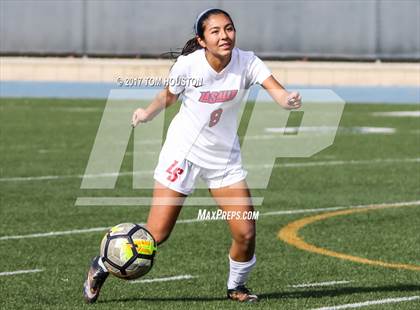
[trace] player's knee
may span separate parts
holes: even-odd
[[[242,244],[249,244],[255,241],[255,230],[254,228],[250,228],[236,233],[234,237],[235,241],[236,241]]]

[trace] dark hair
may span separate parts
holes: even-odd
[[[181,55],[187,55],[197,50],[202,48],[199,44],[197,38],[198,37],[199,37],[204,40],[204,22],[212,15],[223,14],[228,17],[231,21],[233,26],[233,21],[229,14],[225,11],[220,9],[210,9],[205,11],[198,16],[196,21],[194,25],[194,31],[196,35],[191,39],[187,41],[182,50],[180,54]]]

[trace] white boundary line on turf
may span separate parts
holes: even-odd
[[[288,287],[298,288],[317,287],[327,286],[331,286],[339,284],[347,284],[353,281],[340,280],[342,281],[331,281],[327,282],[309,283],[293,285],[288,285]]]
[[[393,203],[384,203],[364,205],[360,205],[336,207],[325,208],[311,209],[289,210],[268,212],[260,214],[260,216],[263,215],[284,215],[288,214],[311,213],[315,213],[319,211],[333,211],[347,209],[370,208],[374,208],[378,206],[396,206],[394,207],[403,206],[420,205],[420,200],[416,200],[418,201],[401,202]]]
[[[360,160],[336,161],[319,161],[295,163],[286,163],[270,165],[246,165],[246,169],[258,169],[265,168],[269,169],[274,168],[295,168],[308,167],[327,166],[350,165],[378,164],[385,163],[403,163],[420,162],[420,157],[415,158],[410,158],[394,159],[390,158],[386,159]],[[14,182],[37,181],[42,181],[66,179],[79,178],[77,179],[88,178],[96,178],[118,176],[144,175],[149,175],[153,174],[153,171],[141,171],[137,172],[133,171],[123,171],[125,172],[113,173],[105,173],[89,175],[52,175],[40,176],[18,177],[6,177],[0,178],[0,182]]]
[[[368,134],[390,134],[396,132],[396,128],[390,127],[339,127],[339,128],[332,126],[302,126],[298,127],[283,127],[265,128],[265,132],[271,133],[290,134],[295,134],[299,132],[313,132],[319,134],[324,134],[338,131],[338,133],[345,133]]]
[[[368,306],[376,305],[393,303],[397,303],[411,301],[420,299],[420,296],[407,296],[409,297],[391,298],[376,300],[374,300],[363,302],[347,304],[343,304],[343,305],[326,307],[316,308],[311,309],[313,310],[336,310],[352,308],[358,308]]]
[[[129,281],[129,283],[134,284],[139,283],[143,283],[162,282],[179,280],[184,280],[189,279],[196,278],[199,276],[194,276],[187,274],[188,275],[183,275],[168,277],[159,278],[145,279],[141,280]]]
[[[0,272],[0,276],[8,276],[21,274],[32,273],[42,272],[44,270],[40,269],[33,269],[31,270],[21,270],[6,272]]]
[[[69,235],[94,232],[103,231],[104,231],[110,228],[108,227],[95,227],[97,228],[80,229],[64,231],[60,231],[41,233],[30,234],[26,235],[4,236],[0,237],[0,241],[5,240],[21,239],[36,238],[40,238],[54,236]]]
[[[244,168],[250,169],[254,169],[253,168],[257,169],[266,168],[296,168],[307,167],[328,166],[351,165],[373,164],[390,163],[403,163],[420,162],[420,158],[419,157],[415,158],[391,159],[384,159],[362,160],[335,161],[316,161],[312,162],[290,163],[286,163],[270,165],[265,164],[259,165],[248,165]]]
[[[346,209],[363,208],[374,208],[380,206],[405,206],[420,205],[420,200],[415,201],[404,202],[388,203],[380,203],[364,205],[347,206],[326,208],[312,209],[285,210],[268,212],[264,213],[260,213],[259,216],[286,215],[291,214],[310,213],[326,211],[330,211]],[[45,237],[67,235],[86,233],[104,231],[111,227],[95,227],[97,228],[80,229],[64,231],[60,231],[41,233],[21,235],[1,236],[0,241],[18,239],[40,238]],[[207,220],[195,219],[187,219],[177,220],[176,224],[180,224],[200,222],[203,222]],[[144,223],[139,223],[140,225],[144,225]],[[217,220],[211,220],[212,222]]]
[[[420,117],[420,110],[416,110],[412,111],[397,111],[379,112],[375,112],[371,113],[371,115],[376,116],[395,117]]]

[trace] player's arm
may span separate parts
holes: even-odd
[[[170,106],[177,101],[178,95],[173,95],[169,90],[167,86],[165,89],[158,93],[151,103],[146,109],[140,108],[136,109],[133,114],[132,119],[132,126],[135,127],[139,123],[144,123],[150,121],[164,109]]]
[[[267,91],[274,100],[282,107],[286,109],[297,109],[301,107],[301,95],[297,92],[288,92],[272,75],[263,81],[262,85]]]

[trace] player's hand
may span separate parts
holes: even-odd
[[[302,104],[301,99],[302,99],[301,95],[297,92],[291,92],[287,97],[287,105],[289,109],[298,109],[300,108]]]
[[[146,111],[145,109],[139,108],[135,110],[132,116],[132,126],[135,127],[140,123],[144,123],[148,121],[149,121],[149,115]]]

